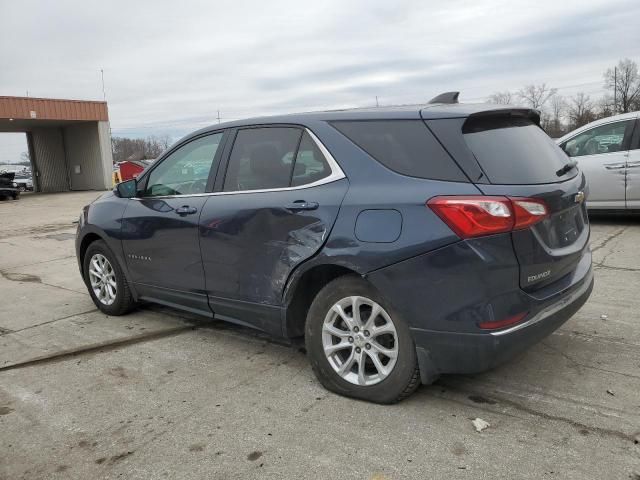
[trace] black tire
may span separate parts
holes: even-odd
[[[113,316],[118,316],[126,314],[135,308],[136,304],[125,276],[115,256],[103,240],[97,240],[90,244],[85,253],[83,264],[84,280],[93,301],[97,308],[106,314]],[[102,303],[97,297],[94,292],[89,279],[89,268],[91,260],[95,254],[101,254],[108,260],[112,267],[115,275],[116,287],[116,293],[114,302],[109,305]]]
[[[320,290],[312,303],[307,316],[305,331],[305,340],[307,352],[314,372],[321,384],[330,391],[346,396],[383,404],[395,403],[411,395],[420,385],[420,377],[415,346],[407,324],[371,284],[360,277],[349,275],[335,279]],[[398,354],[395,365],[387,377],[375,384],[367,386],[354,384],[342,378],[330,364],[324,351],[322,339],[322,330],[325,318],[332,307],[340,300],[352,296],[361,296],[372,300],[382,307],[389,315],[396,329],[398,346]]]
[[[18,193],[14,193],[13,195],[12,193],[12,198],[13,200],[17,200],[19,198],[19,194]]]

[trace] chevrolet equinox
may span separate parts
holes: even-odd
[[[374,402],[393,403],[411,394],[420,383],[429,384],[441,374],[480,372],[506,361],[556,330],[585,303],[593,287],[585,179],[575,164],[541,129],[538,111],[509,106],[460,104],[454,91],[419,107],[376,108],[297,114],[231,122],[202,129],[180,140],[135,180],[127,180],[83,209],[77,233],[76,248],[81,273],[96,306],[107,315],[125,315],[139,302],[152,302],[251,327],[284,338],[304,337],[310,363],[321,384],[333,392]]]

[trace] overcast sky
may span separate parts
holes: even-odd
[[[602,72],[625,56],[640,62],[640,3],[636,0],[516,0],[378,1],[369,0],[301,1],[166,1],[0,0],[0,95],[47,97],[83,99],[103,99],[100,69],[104,69],[105,85],[113,134],[121,136],[171,135],[174,139],[197,128],[216,122],[218,109],[223,120],[258,115],[341,107],[374,105],[376,94],[381,104],[422,103],[442,91],[461,90],[461,101],[477,101],[498,90],[516,90],[525,84],[545,82],[567,96],[583,90],[595,97],[602,93]],[[23,138],[0,133],[0,161],[16,158],[25,148]]]

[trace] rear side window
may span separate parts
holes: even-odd
[[[291,186],[298,186],[313,183],[322,179],[330,175],[331,171],[330,167],[324,156],[316,144],[312,139],[309,134],[305,132],[300,143],[299,149],[297,153],[291,184]]]
[[[340,121],[330,122],[334,127],[376,160],[395,172],[409,176],[430,179],[463,182],[468,181],[464,174],[421,120],[376,120],[372,121]]]
[[[500,115],[469,117],[463,126],[462,132],[465,141],[492,184],[535,184],[552,183],[572,178],[578,173],[575,168],[560,177],[556,174],[568,161],[568,157],[539,126],[526,116]]]
[[[224,191],[238,191],[282,188],[290,186],[294,157],[301,139],[302,130],[295,128],[270,127],[245,129],[238,131],[229,160],[224,186]]]

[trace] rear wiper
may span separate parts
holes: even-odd
[[[556,171],[556,175],[559,177],[564,175],[577,166],[578,162],[575,160],[570,160],[570,161],[566,163],[563,167]]]

